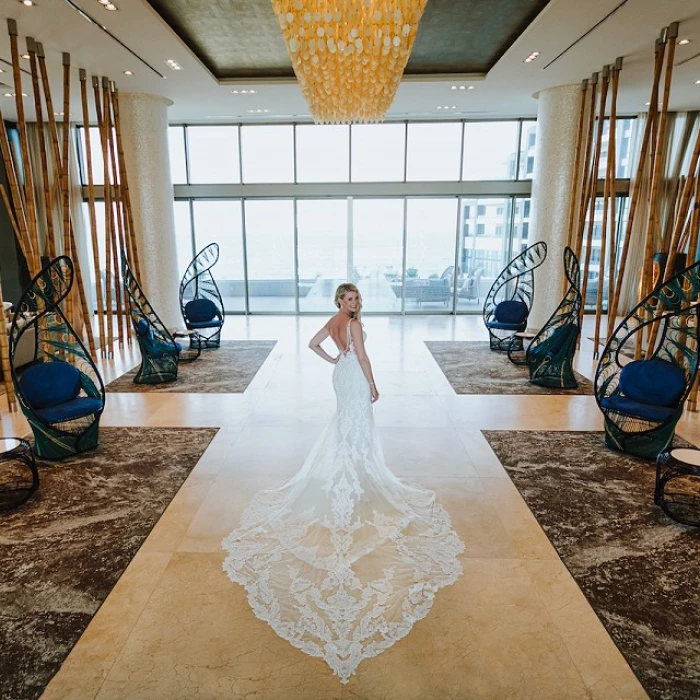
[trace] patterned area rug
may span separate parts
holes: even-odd
[[[527,366],[513,364],[508,358],[507,353],[490,351],[488,342],[442,341],[424,341],[427,347],[457,394],[512,395],[593,394],[593,385],[589,380],[576,372],[576,378],[579,384],[578,388],[569,390],[542,387],[529,383]]]
[[[217,432],[217,429],[141,428],[101,428],[98,449],[64,461],[39,464],[41,487],[21,509],[0,516],[0,699],[31,700],[38,698],[128,565]]]
[[[203,350],[199,358],[190,362],[180,362],[177,381],[156,385],[136,384],[132,381],[136,374],[138,367],[131,370],[107,385],[107,391],[132,393],[141,392],[182,393],[243,393],[267,358],[277,341],[222,341],[220,348]]]
[[[599,432],[483,431],[487,440],[588,600],[652,699],[685,700],[700,698],[700,587],[700,531],[679,525],[665,516],[653,503],[655,464],[607,449]]]

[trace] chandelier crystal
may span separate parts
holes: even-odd
[[[413,45],[426,0],[271,0],[303,95],[317,123],[377,122],[383,119],[394,99]]]

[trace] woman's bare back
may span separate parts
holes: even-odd
[[[340,352],[345,353],[349,350],[350,338],[348,330],[351,321],[345,313],[339,313],[330,318],[326,325],[329,334]]]

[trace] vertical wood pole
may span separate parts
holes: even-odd
[[[576,257],[580,260],[583,243],[583,237],[585,229],[585,213],[587,209],[588,198],[590,195],[590,183],[589,170],[593,145],[593,138],[595,122],[595,111],[599,73],[592,73],[590,84],[590,95],[588,117],[588,125],[586,139],[586,146],[583,167],[583,184],[581,188],[580,195],[578,217],[578,225],[576,231],[574,250]]]
[[[53,203],[51,195],[51,189],[46,151],[45,127],[44,123],[36,53],[36,43],[33,38],[28,37],[26,41],[28,53],[30,57],[30,66],[36,117],[36,125],[40,155],[40,165],[41,175],[44,192],[44,202],[46,221],[46,249],[48,257],[52,259],[56,257],[55,236],[53,218]]]
[[[101,106],[102,97],[100,91],[98,77],[92,76],[92,82],[96,114],[100,132],[103,162],[105,229],[105,290],[107,321],[107,338],[106,357],[113,356],[114,333],[113,324],[112,281],[111,267],[112,263],[111,238],[112,221],[111,200],[111,192],[109,171],[108,152],[106,145],[106,138],[107,134]]]
[[[85,153],[88,193],[88,205],[93,255],[93,267],[96,290],[97,312],[97,321],[101,353],[105,355],[106,346],[105,325],[105,313],[101,274],[99,260],[99,241],[97,231],[93,166],[92,161],[92,151],[87,93],[86,72],[83,68],[79,72],[81,91],[81,98],[85,143]]]
[[[597,122],[596,141],[594,154],[590,172],[590,187],[591,195],[589,201],[589,217],[586,244],[586,254],[582,273],[583,277],[581,294],[584,301],[581,306],[581,318],[584,311],[590,261],[591,257],[594,224],[595,206],[597,195],[597,185],[605,112],[609,81],[609,69],[606,65],[603,71],[601,93]]]
[[[118,205],[116,181],[110,185],[111,198],[110,202],[112,225],[109,232],[111,237],[111,247],[114,275],[118,341],[121,348],[124,343],[122,297],[120,267],[120,254],[117,227]],[[102,77],[102,86],[103,120],[105,126],[105,167],[106,183],[110,180],[111,175],[109,171],[111,134],[112,128],[110,102],[110,90],[108,78]]]
[[[618,310],[622,284],[625,275],[628,256],[638,203],[643,191],[644,181],[654,121],[652,117],[652,111],[658,100],[659,83],[663,62],[665,46],[658,38],[655,44],[655,65],[650,104],[650,112],[646,122],[640,150],[640,154],[635,176],[632,182],[632,189],[630,193],[630,204],[620,260],[620,268],[616,280],[614,298],[609,300],[608,313],[608,338],[612,335]]]
[[[137,279],[141,280],[140,265],[133,216],[130,200],[130,195],[128,183],[128,176],[124,157],[119,107],[119,93],[115,88],[113,96],[114,117],[117,142],[117,150],[119,159],[121,187],[127,222],[131,257],[129,261],[136,273]]]
[[[22,92],[22,83],[18,45],[18,37],[17,24],[14,19],[8,19],[7,23],[10,40],[11,54],[15,95],[15,102],[17,113],[17,127],[19,132],[20,146],[23,164],[24,180],[24,192],[26,208],[25,213],[28,233],[30,242],[28,247],[31,257],[28,261],[33,274],[37,274],[41,268],[38,237],[34,187],[29,152]]]

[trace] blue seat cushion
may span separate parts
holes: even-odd
[[[519,330],[524,330],[526,322],[516,323],[518,324],[510,323],[506,323],[495,321],[491,321],[485,324],[488,328],[518,331]]]
[[[673,407],[669,407],[644,403],[622,396],[617,395],[603,398],[600,403],[603,409],[615,411],[627,416],[638,418],[654,422],[663,422],[672,416],[676,409]]]
[[[35,411],[36,415],[44,421],[48,423],[55,423],[74,419],[90,415],[102,409],[104,404],[101,399],[90,397],[77,397],[67,402],[56,406],[43,408]]]
[[[188,321],[188,325],[190,329],[207,328],[213,328],[220,327],[223,325],[220,319],[217,318],[209,321],[197,322]]]
[[[659,406],[671,407],[676,405],[686,389],[686,377],[683,370],[670,362],[657,359],[633,361],[624,366],[621,371],[619,381],[619,388],[626,398],[643,403]]]
[[[215,304],[209,298],[197,298],[188,302],[185,306],[185,316],[188,322],[201,323],[211,321],[218,317],[218,310]]]
[[[519,326],[526,322],[529,311],[527,304],[525,302],[516,300],[501,301],[494,309],[494,320],[499,323]]]
[[[77,396],[81,389],[81,381],[79,369],[61,359],[32,364],[23,371],[19,380],[20,391],[25,399],[34,410],[41,409],[69,402]]]

